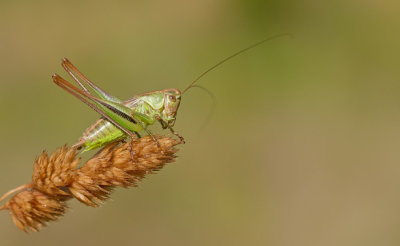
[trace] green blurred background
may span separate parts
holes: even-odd
[[[30,180],[34,158],[44,149],[51,151],[65,143],[74,143],[98,115],[85,105],[53,84],[50,76],[56,72],[68,78],[60,65],[61,57],[67,57],[90,78],[106,90],[121,98],[129,98],[138,93],[172,87],[182,89],[199,74],[223,58],[252,43],[277,33],[292,32],[295,37],[277,39],[238,57],[203,78],[201,84],[213,91],[218,99],[215,114],[205,129],[200,131],[210,109],[212,101],[200,90],[193,89],[184,95],[175,129],[186,138],[187,144],[180,149],[178,162],[166,166],[159,174],[148,176],[137,188],[117,190],[101,208],[93,209],[76,202],[70,202],[70,210],[59,222],[53,223],[39,233],[24,234],[14,226],[7,212],[0,212],[0,245],[230,245],[400,245],[400,152],[400,5],[398,1],[357,0],[347,1],[210,0],[200,1],[13,1],[1,0],[0,5],[0,138],[1,171],[0,176],[0,194]],[[159,127],[154,125],[153,130],[160,133]]]

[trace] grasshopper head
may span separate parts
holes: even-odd
[[[166,120],[171,127],[175,124],[176,116],[180,104],[181,98],[181,92],[177,89],[166,89],[164,90],[163,91],[165,96],[164,99],[164,106],[165,114]]]

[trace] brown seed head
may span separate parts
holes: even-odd
[[[132,147],[134,154],[133,161],[130,150],[130,143],[119,145],[114,143],[109,145],[92,158],[81,168],[76,171],[76,175],[73,182],[69,188],[72,194],[80,201],[90,206],[96,206],[107,198],[112,189],[116,186],[125,187],[134,186],[143,178],[145,174],[158,170],[165,164],[174,161],[176,157],[175,154],[177,149],[173,147],[180,143],[176,140],[171,138],[163,137],[158,138],[160,149],[151,137],[147,136],[138,140],[134,140]]]
[[[49,221],[57,220],[66,210],[66,200],[74,197],[86,205],[95,207],[106,200],[114,188],[118,186],[123,187],[135,186],[145,175],[161,169],[165,164],[175,161],[175,153],[179,150],[174,147],[181,142],[168,137],[156,137],[160,146],[156,144],[149,135],[140,139],[133,141],[132,148],[134,155],[132,160],[130,148],[130,143],[121,144],[113,142],[101,150],[80,168],[76,169],[80,159],[77,156],[75,148],[62,147],[58,149],[50,156],[44,151],[35,161],[32,182],[12,190],[0,197],[0,201],[12,193],[19,192],[10,199],[1,209],[8,209],[16,226],[25,231],[29,230],[37,231]]]

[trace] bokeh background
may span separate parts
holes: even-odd
[[[61,57],[67,57],[92,80],[119,98],[129,98],[138,93],[172,87],[182,89],[199,74],[223,58],[252,43],[277,33],[291,32],[295,37],[277,39],[238,57],[204,77],[200,83],[215,93],[218,102],[215,113],[206,127],[202,127],[212,104],[208,96],[200,90],[193,89],[184,95],[175,129],[186,138],[187,144],[181,147],[178,161],[167,166],[157,174],[149,176],[136,189],[118,189],[109,201],[99,208],[93,209],[76,202],[70,202],[70,210],[59,222],[53,223],[39,233],[24,234],[14,226],[6,211],[0,212],[0,245],[165,245],[400,245],[400,215],[400,7],[398,1],[354,0],[319,1],[315,0],[289,1],[247,0],[161,1],[13,1],[1,0],[0,5],[0,157],[0,194],[30,180],[34,158],[44,149],[51,151],[66,143],[73,144],[98,115],[85,105],[53,84],[50,76],[55,72],[67,77],[60,65]],[[162,132],[155,125],[153,131]]]

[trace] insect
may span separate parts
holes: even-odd
[[[99,119],[85,131],[79,141],[73,146],[86,151],[105,146],[109,143],[124,139],[129,136],[132,140],[136,137],[140,138],[140,132],[144,131],[148,133],[159,146],[157,139],[153,136],[148,127],[156,122],[160,123],[163,129],[168,129],[184,143],[184,138],[173,129],[180,104],[182,95],[191,88],[196,87],[201,87],[196,84],[202,77],[215,68],[236,56],[244,52],[270,40],[283,36],[290,35],[285,33],[270,37],[245,48],[222,60],[201,74],[182,92],[177,89],[167,89],[149,92],[137,95],[125,101],[119,99],[104,91],[88,79],[65,57],[62,61],[62,66],[80,87],[76,87],[57,74],[52,75],[54,83],[79,99],[100,114],[102,117]],[[132,144],[131,140],[131,154],[133,159]]]
[[[156,121],[160,122],[163,129],[167,128],[184,142],[184,140],[173,128],[176,118],[176,114],[180,104],[181,92],[177,89],[167,89],[140,94],[130,99],[123,101],[107,93],[85,77],[67,58],[62,59],[62,66],[79,85],[81,90],[62,78],[58,74],[53,75],[53,80],[56,84],[70,93],[88,105],[102,116],[91,126],[85,131],[79,141],[73,147],[81,148],[85,151],[105,146],[108,143],[123,139],[128,136],[132,139],[136,136],[140,138],[139,132],[146,131],[149,135],[153,136],[147,128],[148,125],[153,125]],[[98,97],[93,96],[83,83],[86,83],[95,93]],[[152,138],[158,143],[154,137]]]

